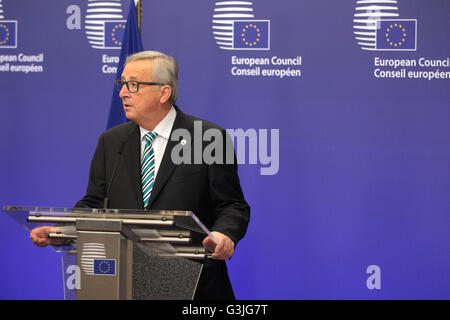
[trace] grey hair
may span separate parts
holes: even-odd
[[[158,82],[166,84],[170,86],[172,90],[171,91],[170,102],[174,105],[176,101],[178,96],[178,63],[175,58],[166,55],[160,52],[156,51],[144,51],[133,54],[127,57],[125,65],[131,62],[142,60],[152,60],[152,81]]]

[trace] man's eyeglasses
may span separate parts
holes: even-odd
[[[124,85],[126,85],[129,92],[132,93],[137,93],[139,90],[139,85],[153,85],[160,86],[164,85],[163,83],[151,82],[131,81],[116,80],[115,83],[117,91],[120,92]]]

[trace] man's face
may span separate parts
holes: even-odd
[[[160,111],[160,86],[140,85],[137,93],[130,93],[125,84],[119,93],[122,100],[125,114],[128,119],[142,126],[142,124],[158,115]],[[128,81],[133,80],[137,81],[152,82],[152,60],[138,60],[127,64],[124,69],[121,78],[124,81]]]

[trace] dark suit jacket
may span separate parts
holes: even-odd
[[[249,220],[250,209],[244,198],[238,177],[236,161],[232,164],[174,164],[171,160],[172,149],[180,142],[169,139],[156,178],[147,209],[164,210],[185,210],[194,212],[209,230],[221,232],[231,238],[236,244],[245,234]],[[122,209],[144,209],[142,200],[140,164],[141,151],[140,132],[138,125],[132,122],[127,122],[105,131],[100,137],[91,165],[87,193],[74,207],[102,208],[108,184],[111,179],[115,162],[119,159],[115,175],[109,193],[109,208]],[[197,290],[196,299],[230,299],[234,298],[225,262],[213,260],[208,260],[204,266]],[[201,121],[203,132],[210,128],[219,129],[226,138],[226,131],[211,123],[185,114],[176,106],[177,114],[172,130],[179,129],[187,129],[194,138],[194,121]],[[118,151],[123,145],[122,155],[118,158]],[[202,141],[202,149],[209,143]]]

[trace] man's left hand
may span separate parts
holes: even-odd
[[[223,234],[219,232],[213,231],[212,233],[217,243],[209,236],[204,239],[202,243],[205,248],[213,252],[211,256],[213,259],[222,260],[226,260],[232,257],[234,250],[235,244],[230,238]]]

